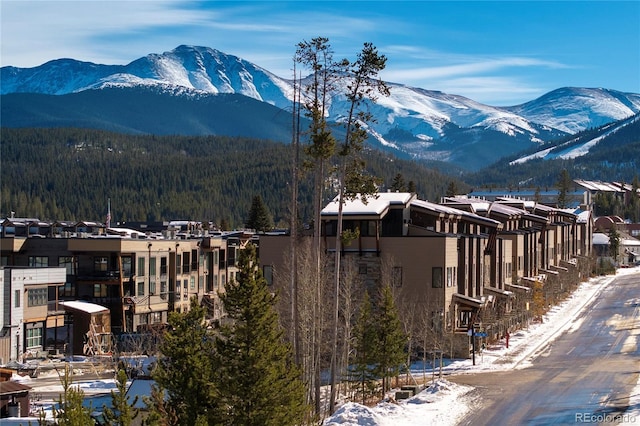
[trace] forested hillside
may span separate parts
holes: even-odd
[[[587,130],[521,153],[517,155],[510,156],[478,172],[466,175],[464,180],[477,187],[499,187],[554,188],[562,171],[566,169],[571,177],[586,180],[629,182],[640,175],[640,120],[636,120],[630,124],[603,138],[589,148],[588,154],[570,159],[534,159],[518,164],[509,164],[514,160],[552,147],[550,154],[568,149],[573,145],[578,146],[597,139],[606,127]]]
[[[105,220],[108,199],[111,199],[112,221],[175,220],[179,219],[206,220],[219,224],[224,221],[231,227],[242,227],[246,221],[253,197],[259,194],[277,223],[287,220],[290,195],[292,149],[289,145],[262,140],[216,136],[198,137],[176,136],[137,136],[94,130],[66,128],[50,129],[3,129],[1,135],[1,183],[0,216],[5,217],[14,212],[17,217],[35,217],[45,220]],[[385,154],[370,151],[365,153],[370,172],[384,179],[383,190],[390,188],[400,175],[406,186],[412,181],[421,199],[437,200],[444,194],[452,179],[416,163],[392,158]],[[308,178],[302,176],[299,202],[302,220],[307,221],[311,215],[311,193]],[[454,181],[459,190],[467,188],[461,181]]]

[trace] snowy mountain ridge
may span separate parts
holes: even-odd
[[[601,130],[598,136],[582,141],[578,137],[552,147],[544,149],[532,154],[524,156],[510,162],[511,165],[517,164],[521,164],[534,159],[542,159],[546,160],[561,159],[573,159],[588,154],[590,149],[609,136],[634,123],[640,122],[640,114],[636,114],[630,118],[604,126]]]
[[[388,83],[391,94],[387,97],[380,96],[369,108],[375,119],[369,129],[379,148],[391,150],[409,157],[447,161],[461,164],[471,162],[486,163],[496,159],[496,155],[515,153],[563,136],[626,118],[640,111],[640,94],[624,93],[605,89],[563,88],[552,91],[535,100],[514,107],[496,107],[485,105],[462,96],[412,87],[396,83]],[[60,95],[117,87],[151,88],[171,96],[201,97],[227,93],[240,94],[290,112],[293,98],[293,82],[245,60],[207,47],[181,45],[167,53],[147,55],[126,65],[103,65],[66,59],[55,60],[33,68],[1,67],[0,94],[29,93]],[[329,120],[338,121],[345,111],[346,99],[342,93],[336,93],[330,101]]]

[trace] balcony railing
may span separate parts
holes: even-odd
[[[111,281],[120,279],[120,272],[117,270],[108,270],[106,271],[79,271],[78,275],[77,280],[82,281]]]

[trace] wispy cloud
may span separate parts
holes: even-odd
[[[432,66],[424,66],[413,68],[393,69],[389,69],[384,73],[388,77],[398,79],[398,81],[404,81],[421,80],[431,78],[453,77],[463,75],[471,75],[483,73],[502,71],[508,68],[521,67],[567,68],[567,66],[558,63],[528,58],[497,58],[471,62],[431,67]]]
[[[293,56],[297,42],[319,36],[329,37],[336,58],[353,58],[365,42],[371,42],[389,58],[383,76],[386,80],[418,87],[445,91],[470,97],[492,93],[512,99],[514,94],[539,95],[562,84],[602,86],[622,84],[616,89],[637,90],[638,41],[628,34],[637,33],[637,8],[626,2],[609,2],[604,9],[596,2],[553,3],[532,11],[526,2],[430,2],[300,1],[96,0],[0,0],[0,66],[34,67],[52,59],[69,58],[106,64],[124,64],[150,53],[161,53],[182,44],[212,47],[255,63],[282,77],[291,76]],[[574,14],[582,13],[580,20],[559,23],[559,15],[545,12],[559,8]],[[519,26],[527,12],[538,16],[536,25]],[[606,46],[607,61],[597,49],[583,49],[587,46]],[[461,7],[475,13],[460,15]],[[598,24],[598,32],[584,29],[593,27]]]

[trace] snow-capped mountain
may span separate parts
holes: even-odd
[[[487,106],[464,97],[389,82],[391,94],[387,97],[378,96],[377,103],[368,106],[376,121],[369,128],[373,144],[404,156],[453,162],[474,169],[490,163],[501,157],[528,149],[553,139],[628,117],[640,111],[640,94],[625,93],[602,89],[566,88],[556,90],[525,104],[506,108]],[[5,95],[23,93],[61,96],[98,91],[132,88],[131,97],[120,106],[124,115],[128,106],[141,101],[134,96],[143,88],[174,97],[179,96],[199,102],[221,94],[242,95],[287,111],[291,110],[293,91],[292,81],[278,76],[245,60],[207,47],[181,46],[161,54],[151,54],[125,65],[102,65],[66,59],[55,60],[34,68],[2,67],[0,94]],[[330,102],[329,120],[338,120],[345,112],[345,98],[337,92]],[[194,129],[183,129],[186,134],[205,133],[209,127],[196,122]],[[154,132],[154,128],[138,128],[131,131]],[[3,117],[3,125],[12,126]],[[48,115],[38,111],[37,117]]]
[[[560,88],[548,93],[533,101],[517,106],[506,109],[530,121],[544,124],[567,133],[572,134],[591,128],[599,127],[614,121],[622,120],[637,113],[640,105],[640,95],[624,93],[612,90],[602,89],[572,88]]]
[[[596,135],[581,135],[575,138],[556,145],[519,158],[510,162],[511,165],[524,163],[536,159],[550,160],[561,159],[559,160],[573,159],[587,155],[600,143],[616,133],[633,126],[637,128],[640,123],[640,113],[628,118],[605,125],[595,131]]]

